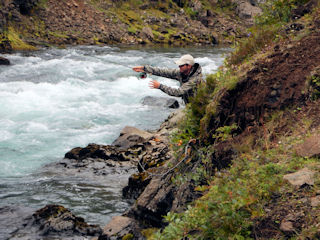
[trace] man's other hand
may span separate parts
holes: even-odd
[[[149,83],[149,87],[153,89],[153,88],[158,89],[160,87],[160,83],[159,82],[155,80],[151,80]]]

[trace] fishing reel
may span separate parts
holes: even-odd
[[[147,73],[143,72],[140,72],[138,78],[143,79],[147,78]]]

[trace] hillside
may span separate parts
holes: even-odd
[[[114,237],[118,239],[227,239],[320,239],[319,221],[320,167],[319,159],[320,149],[319,135],[320,131],[319,111],[320,41],[319,1],[308,1],[291,3],[275,0],[258,21],[257,25],[249,29],[252,35],[240,42],[238,47],[216,74],[207,77],[207,83],[199,89],[197,95],[186,108],[184,120],[178,123],[179,127],[171,133],[172,158],[163,163],[165,156],[161,155],[161,159],[141,160],[142,168],[129,179],[129,186],[124,190],[125,196],[136,199],[132,207],[123,216],[114,218],[105,228],[100,240]],[[157,138],[158,144],[162,144],[163,139]]]
[[[253,23],[253,17],[262,11],[256,6],[257,2],[252,0],[253,5],[247,1],[210,1],[206,0],[186,1],[141,1],[135,0],[123,1],[101,0],[73,0],[69,1],[47,0],[30,0],[26,1],[16,0],[1,0],[0,14],[1,18],[0,27],[1,38],[0,51],[6,51],[24,49],[33,49],[38,46],[61,46],[73,44],[163,44],[176,46],[202,44],[209,45],[218,44],[232,44],[238,38],[246,36],[245,28]]]
[[[216,86],[214,91],[208,91],[208,86],[198,96],[190,107],[189,118],[176,139],[186,140],[195,137],[200,139],[198,152],[193,153],[202,160],[203,168],[193,179],[202,179],[195,191],[202,191],[203,196],[181,213],[170,213],[164,218],[170,223],[162,232],[155,235],[154,239],[320,239],[320,213],[319,209],[320,165],[319,159],[320,147],[319,133],[320,129],[319,115],[320,37],[319,1],[307,1],[291,11],[289,21],[284,21],[273,30],[275,34],[270,38],[270,32],[274,23],[267,14],[263,17],[266,23],[259,25],[259,30],[252,28],[253,36],[242,42],[236,52],[232,54],[225,66],[215,75],[208,79],[210,84]],[[278,10],[283,11],[288,5],[280,5],[276,0],[274,8],[282,6]],[[266,40],[262,46],[257,46],[262,39]],[[200,108],[199,103],[207,102]],[[185,134],[188,130],[194,134]]]

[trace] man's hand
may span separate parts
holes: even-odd
[[[153,89],[153,88],[158,89],[160,87],[160,83],[159,82],[155,80],[151,80],[149,83],[149,87]]]
[[[144,72],[144,66],[136,66],[138,67],[133,67],[133,70],[137,72]]]

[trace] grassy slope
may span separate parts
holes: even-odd
[[[178,214],[170,213],[165,217],[169,224],[163,231],[152,236],[151,239],[301,239],[320,239],[320,212],[319,207],[311,207],[310,198],[319,194],[320,186],[320,163],[317,157],[303,157],[296,154],[296,146],[310,136],[320,132],[320,127],[318,117],[320,110],[317,90],[313,89],[310,94],[312,99],[301,105],[292,105],[280,110],[271,111],[258,124],[248,127],[243,131],[234,131],[237,126],[222,126],[212,131],[214,140],[210,139],[202,150],[202,154],[204,170],[208,170],[208,164],[212,163],[212,157],[221,145],[236,151],[229,168],[214,170],[214,176],[201,175],[197,177],[205,177],[208,184],[199,186],[197,190],[204,192],[204,196],[189,207],[186,212]],[[286,47],[288,41],[291,45],[298,44],[299,40],[310,35],[315,28],[306,28],[298,33],[294,33],[283,31],[290,23],[291,5],[286,5],[281,1],[274,1],[273,5],[260,20],[260,25],[251,29],[252,35],[241,43],[238,48],[216,75],[210,76],[207,80],[207,86],[202,88],[192,104],[187,107],[187,117],[180,132],[173,139],[174,143],[182,140],[184,144],[191,138],[198,137],[206,141],[208,137],[208,127],[201,131],[200,123],[213,121],[219,105],[219,98],[226,90],[235,88],[237,81],[247,74],[259,60],[263,59],[270,54],[275,46]],[[307,167],[316,172],[314,185],[306,188],[295,189],[282,179],[284,175],[298,170]],[[280,230],[281,223],[289,213],[296,214],[298,211],[300,215],[293,220],[294,232],[284,232]],[[298,21],[306,26],[311,26],[318,21],[320,11],[318,7],[313,14],[307,14]],[[320,83],[319,72],[311,77],[316,84]],[[275,11],[280,16],[275,18]],[[211,171],[216,166],[210,166]]]

